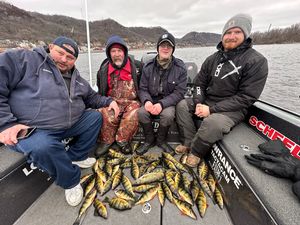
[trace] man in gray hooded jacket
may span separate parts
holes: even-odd
[[[114,111],[117,117],[119,111],[117,103],[110,98],[98,95],[80,75],[75,65],[79,50],[75,41],[62,36],[55,39],[48,47],[31,50],[11,50],[0,54],[0,141],[11,149],[26,155],[29,161],[42,170],[46,171],[55,181],[58,185],[64,188],[67,202],[72,206],[76,206],[82,201],[83,191],[80,185],[80,168],[87,168],[92,166],[96,160],[87,156],[95,144],[102,122],[102,115],[96,109],[107,106]],[[76,137],[74,142],[66,152],[62,139]],[[35,130],[28,138],[26,133],[34,126]]]

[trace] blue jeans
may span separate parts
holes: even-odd
[[[74,187],[79,183],[81,174],[80,169],[77,165],[73,165],[71,161],[80,161],[86,159],[91,149],[95,146],[98,135],[102,125],[102,114],[94,110],[90,110],[84,112],[80,118],[70,129],[64,130],[52,130],[38,129],[28,138],[21,140],[14,146],[8,146],[13,150],[23,153],[28,158],[28,162],[31,162],[40,169],[46,171],[56,182],[60,186],[66,189]],[[70,138],[71,137],[76,137],[75,141],[66,152],[65,145],[61,141],[66,138]]]

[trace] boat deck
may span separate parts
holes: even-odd
[[[244,123],[241,123],[232,130],[229,135],[225,136],[221,143],[226,149],[227,155],[231,158],[235,165],[239,170],[247,184],[261,202],[261,206],[262,204],[272,216],[278,224],[293,225],[298,225],[300,222],[300,202],[293,193],[291,188],[293,183],[287,179],[278,178],[267,174],[246,162],[244,155],[254,153],[261,153],[258,148],[258,145],[266,141]],[[249,205],[254,200],[247,198],[251,196],[240,197],[240,204]],[[250,149],[247,151],[242,150],[241,145],[247,145]],[[253,210],[250,207],[249,211]],[[251,215],[255,217],[255,214]]]
[[[134,206],[132,209],[124,211],[120,211],[110,208],[107,204],[108,215],[108,219],[104,219],[98,216],[94,216],[94,206],[91,206],[82,222],[82,225],[95,224],[100,224],[104,222],[108,225],[130,225],[134,224],[141,225],[168,225],[183,224],[187,225],[212,224],[216,225],[220,224],[225,225],[231,225],[232,223],[225,208],[222,210],[207,197],[208,201],[208,207],[204,218],[201,218],[195,206],[192,208],[197,216],[197,220],[194,220],[184,215],[183,216],[176,206],[172,204],[166,199],[164,208],[161,207],[156,195],[155,198],[150,201],[151,208],[150,212],[146,213],[143,212],[143,205]],[[64,190],[53,183],[33,204],[13,225],[41,225],[39,224],[48,225],[73,224],[78,214],[80,207],[80,205],[76,207],[70,207],[65,200]],[[149,150],[152,154],[154,152],[158,154],[160,150],[156,147]],[[82,174],[90,173],[91,169],[83,169]],[[114,196],[113,190],[104,195],[107,196]],[[129,171],[125,170],[125,174],[133,181],[132,177],[129,175]],[[97,196],[101,201],[105,198]]]
[[[141,225],[171,225],[178,224],[192,225],[201,224],[228,225],[232,224],[226,210],[220,210],[218,206],[209,201],[209,206],[206,214],[204,218],[201,218],[194,207],[194,209],[197,215],[198,219],[194,220],[186,216],[182,215],[178,209],[167,201],[163,209],[161,207],[156,196],[154,199],[150,201],[151,207],[151,211],[146,214],[142,212],[142,206],[134,206],[131,210],[123,211],[118,211],[114,209],[108,208],[108,219],[104,219],[93,215],[94,210],[92,205],[88,210],[88,212],[81,225],[96,224],[104,223],[108,225],[130,225],[134,224]],[[71,207],[65,202],[64,190],[53,184],[14,224],[17,225],[54,225],[73,224],[77,216],[80,206],[75,207]]]
[[[182,224],[191,225],[196,224],[229,225],[233,224],[240,225],[272,224],[289,225],[298,225],[300,220],[300,202],[292,192],[291,188],[292,182],[286,179],[282,179],[271,176],[267,174],[247,163],[244,154],[260,153],[257,146],[267,140],[252,129],[249,125],[244,122],[235,127],[222,141],[218,142],[216,146],[221,149],[234,170],[241,180],[241,184],[239,188],[235,188],[232,180],[227,181],[231,186],[227,185],[225,179],[219,180],[226,207],[222,210],[208,198],[208,207],[204,218],[201,218],[195,206],[193,208],[197,216],[197,221],[181,214],[177,207],[166,200],[163,209],[160,205],[157,197],[150,201],[151,209],[150,213],[144,213],[141,206],[134,206],[131,210],[125,211],[118,211],[108,207],[108,220],[93,215],[94,211],[94,207],[90,206],[82,224],[97,224],[103,222],[106,224],[121,225],[133,224],[144,225],[164,225],[168,224],[176,225]],[[35,194],[40,197],[30,206],[26,207],[27,210],[20,216],[14,224],[17,225],[33,225],[37,224],[50,225],[73,224],[78,214],[80,206],[74,207],[70,207],[65,200],[64,190],[53,183],[43,194]],[[28,185],[24,187],[24,178],[20,179],[10,178],[15,181],[13,188],[10,182],[7,184],[8,175],[14,173],[15,168],[19,167],[24,161],[24,157],[20,154],[15,153],[7,150],[3,145],[0,150],[0,161],[1,213],[1,224],[10,225],[9,217],[12,213],[14,203],[17,213],[19,202],[21,206],[24,198],[21,195],[20,200],[8,190],[23,189],[28,188],[22,192],[24,197],[35,192],[39,185],[34,182],[31,190]],[[295,116],[293,132],[299,135],[299,131],[300,118]],[[6,206],[4,200],[10,200],[8,196],[14,199]],[[160,150],[155,147],[149,151],[158,153]],[[81,172],[85,174],[91,171],[86,169]],[[114,195],[111,190],[106,196],[110,196]],[[220,155],[219,161],[222,165],[223,158]],[[45,190],[49,184],[43,184]],[[46,177],[38,180],[46,181]],[[243,149],[242,146],[247,146],[247,149]],[[8,212],[10,208],[10,215],[7,216]],[[258,119],[261,114],[257,114]],[[128,177],[132,179],[128,172]],[[228,176],[232,175],[229,171]],[[99,199],[103,200],[103,196]],[[2,188],[4,185],[6,189]]]

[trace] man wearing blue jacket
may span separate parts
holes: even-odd
[[[55,180],[56,184],[64,188],[67,202],[72,206],[78,205],[82,201],[83,191],[80,183],[80,168],[89,168],[95,163],[95,158],[88,158],[88,154],[96,143],[97,137],[102,124],[102,114],[95,109],[108,106],[118,115],[119,109],[117,103],[110,98],[98,95],[80,75],[75,66],[75,62],[78,56],[79,50],[75,40],[62,36],[57,38],[47,47],[42,47],[31,50],[11,50],[0,54],[0,141],[14,151],[20,152],[27,156],[29,162],[33,162],[38,168],[47,172]],[[66,152],[62,139],[76,137],[74,142]],[[35,131],[29,136],[25,136],[30,127],[36,127]]]

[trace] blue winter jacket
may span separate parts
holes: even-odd
[[[100,96],[92,89],[87,81],[80,77],[79,72],[75,67],[73,69],[70,88],[70,93],[59,70],[44,48],[37,48],[32,51],[28,50],[12,50],[0,54],[0,132],[16,124],[22,124],[30,126],[34,126],[44,129],[53,129],[57,130],[70,128],[80,117],[87,108],[98,108],[108,106],[113,100],[109,97]]]

